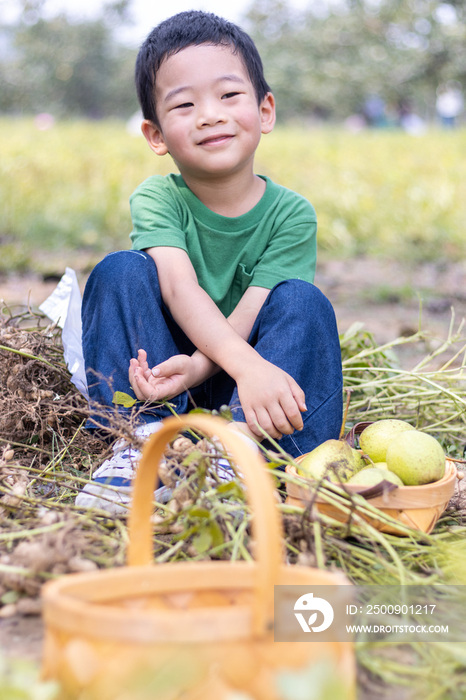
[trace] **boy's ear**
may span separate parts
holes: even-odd
[[[271,132],[274,126],[276,118],[275,105],[275,100],[273,94],[270,92],[268,92],[261,103],[259,109],[260,109],[261,123],[261,133],[266,134]]]
[[[158,155],[162,156],[168,153],[168,149],[164,141],[161,129],[155,125],[152,121],[145,119],[141,125],[141,130],[150,148]]]

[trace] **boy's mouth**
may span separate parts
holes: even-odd
[[[229,134],[219,134],[211,136],[204,139],[197,144],[203,146],[214,145],[219,145],[227,142],[233,138],[233,136]]]

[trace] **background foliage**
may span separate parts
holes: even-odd
[[[388,105],[388,119],[396,119],[400,107],[413,109],[426,118],[434,116],[436,90],[443,82],[454,79],[464,81],[466,74],[466,8],[463,2],[427,0],[311,0],[302,12],[293,11],[284,0],[255,0],[248,15],[251,29],[260,50],[283,117],[290,118],[296,114],[340,118],[361,111],[367,96],[379,95]]]
[[[134,50],[116,43],[112,36],[111,26],[103,20],[72,23],[63,15],[48,21],[39,17],[34,22],[22,21],[17,26],[0,28],[0,35],[3,52],[0,56],[0,112],[19,114],[51,113],[56,116],[86,116],[92,118],[113,116],[125,118],[137,109],[132,77],[135,56]]]
[[[318,211],[320,251],[335,256],[383,254],[401,260],[439,259],[455,260],[464,256],[466,137],[462,130],[419,129],[415,137],[398,128],[363,130],[360,121],[345,123],[353,129],[337,127],[347,116],[362,112],[366,97],[377,95],[387,105],[385,126],[398,127],[399,106],[416,111],[431,122],[435,113],[435,96],[438,85],[451,80],[464,81],[466,73],[466,6],[454,0],[312,0],[299,12],[283,0],[252,0],[243,26],[253,35],[263,56],[267,77],[276,94],[281,122],[274,133],[262,141],[256,169],[308,197]],[[142,140],[126,131],[124,121],[138,110],[132,76],[136,50],[117,41],[118,30],[130,20],[131,0],[111,0],[104,5],[99,20],[75,22],[63,14],[47,20],[44,10],[50,0],[21,0],[24,10],[16,25],[0,24],[0,205],[2,209],[0,270],[60,271],[70,258],[74,267],[88,269],[107,251],[127,246],[130,227],[128,197],[143,177],[173,170],[171,160],[154,158]]]
[[[309,0],[304,10],[293,9],[285,0],[251,0],[251,6],[242,24],[256,41],[264,61],[267,77],[278,99],[280,119],[343,119],[349,115],[361,112],[368,97],[376,95],[387,104],[387,123],[396,123],[400,110],[413,110],[426,120],[435,117],[435,95],[439,85],[452,80],[464,83],[466,75],[466,6],[459,0]],[[48,0],[21,0],[25,10],[15,26],[0,23],[0,112],[18,114],[50,112],[57,116],[128,117],[138,108],[132,81],[136,48],[125,46],[116,39],[118,29],[130,20],[131,0],[107,1],[99,20],[72,22],[64,15],[45,20],[43,10]]]

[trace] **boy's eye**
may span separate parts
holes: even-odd
[[[187,102],[175,106],[174,109],[181,109],[188,108],[193,106],[193,103]]]
[[[234,97],[240,94],[239,92],[231,92],[224,94],[222,97],[222,99],[226,99]]]

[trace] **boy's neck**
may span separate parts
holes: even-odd
[[[238,178],[231,176],[225,179],[205,180],[193,180],[183,174],[183,179],[188,187],[205,206],[214,212],[223,216],[232,218],[240,216],[250,211],[261,200],[266,188],[266,184],[264,180],[253,173],[246,179],[243,172]]]

